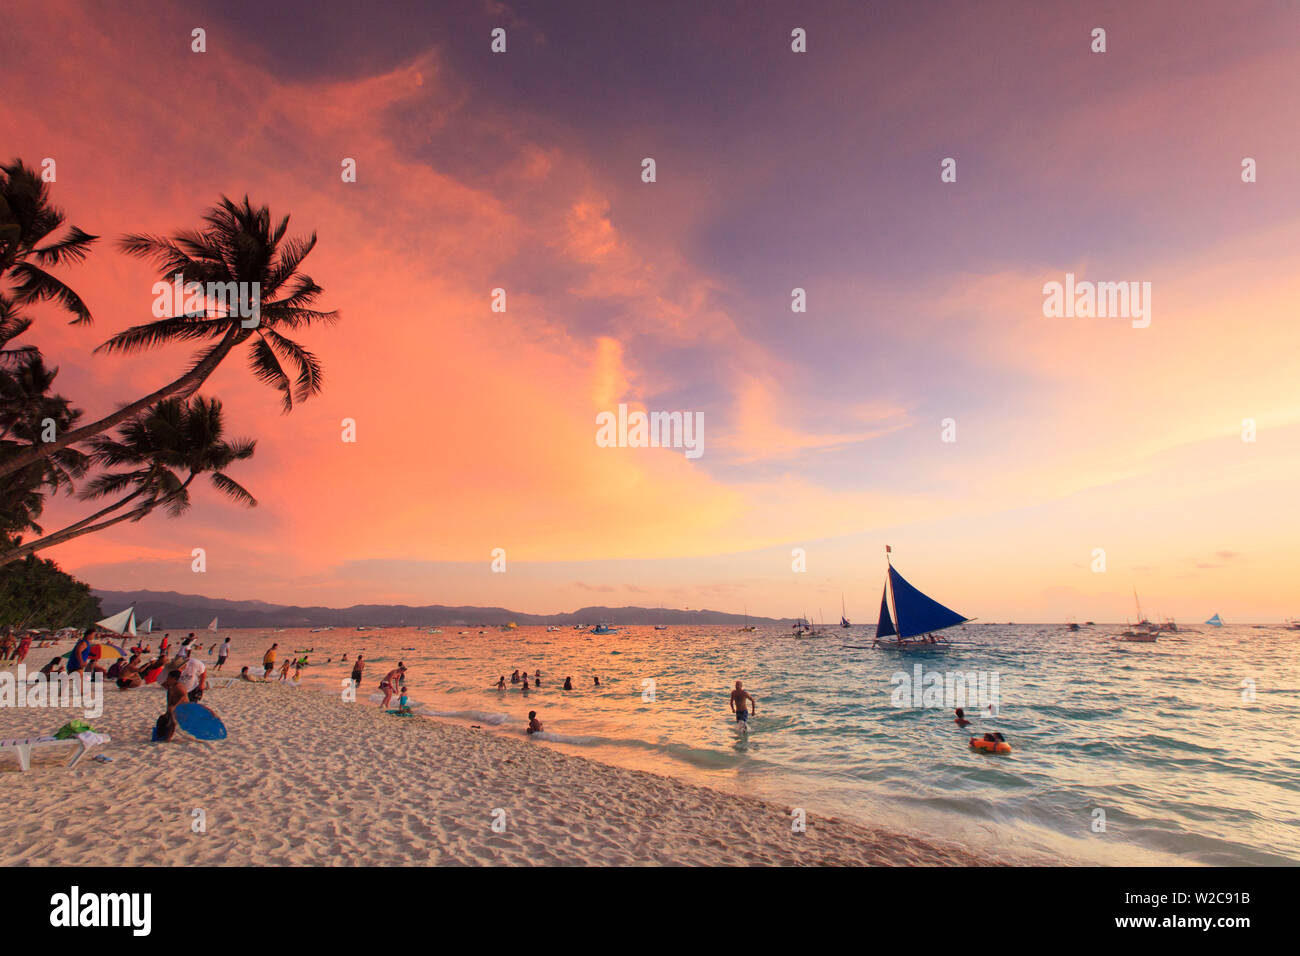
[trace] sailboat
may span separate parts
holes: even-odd
[[[102,620],[96,622],[96,627],[120,635],[137,636],[134,614],[134,604],[125,610]]]
[[[218,632],[218,618],[214,617],[208,626],[208,630],[214,633]]]
[[[743,632],[747,633],[756,631],[756,626],[748,624],[747,606],[746,604],[744,611],[745,621],[745,625],[739,629],[739,632]]]
[[[1120,636],[1120,640],[1132,642],[1155,642],[1158,637],[1159,628],[1142,615],[1140,604],[1135,586],[1134,593],[1138,622],[1132,629],[1124,631]]]
[[[848,628],[852,626],[848,619],[847,620],[843,593],[842,596],[842,611],[840,625],[841,628]]]
[[[876,636],[873,646],[899,650],[920,649],[944,649],[954,643],[945,637],[935,636],[938,632],[973,620],[938,603],[908,583],[892,566],[890,546],[886,546],[887,564],[887,576],[883,591]]]
[[[1205,622],[1208,625],[1216,627],[1221,627],[1225,625],[1217,611],[1212,617]]]
[[[146,635],[152,633],[152,616],[138,626],[138,630]]]

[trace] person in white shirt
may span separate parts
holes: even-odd
[[[228,636],[222,644],[218,653],[216,667],[216,671],[220,671],[228,658],[231,644],[231,640]]]
[[[181,668],[180,687],[185,691],[190,702],[197,702],[201,699],[206,686],[206,666],[201,659],[192,656],[187,658]]]

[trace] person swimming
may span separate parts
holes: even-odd
[[[504,675],[502,675],[496,685],[496,689],[500,691],[505,690],[505,679]]]
[[[955,718],[954,722],[960,727],[965,727],[967,726],[972,722],[965,718],[963,708],[958,707],[955,711]]]
[[[565,678],[563,690],[568,691],[573,691],[572,676]]]
[[[536,711],[529,711],[529,722],[526,733],[531,734],[538,733],[543,731],[543,725],[537,718]]]
[[[599,677],[594,675],[593,676],[594,686],[598,687],[601,686]]]

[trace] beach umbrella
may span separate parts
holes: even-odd
[[[94,660],[109,661],[116,659],[125,659],[129,656],[123,648],[109,643],[90,645],[90,655]],[[71,659],[72,650],[62,655],[64,659]]]

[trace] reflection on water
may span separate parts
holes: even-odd
[[[521,734],[531,709],[545,724],[543,745],[869,823],[916,829],[979,846],[1036,849],[1107,862],[1279,863],[1300,861],[1295,739],[1300,632],[1239,626],[1162,636],[1156,644],[1119,644],[1117,627],[971,626],[951,633],[971,644],[948,652],[907,655],[871,649],[868,628],[835,629],[827,637],[799,640],[779,631],[747,633],[716,627],[626,628],[611,636],[530,628],[430,634],[414,627],[371,631],[232,631],[235,664],[256,663],[272,639],[284,649],[315,647],[303,685],[332,694],[351,668],[339,659],[364,649],[369,665],[360,697],[365,704],[385,671],[402,659],[409,666],[408,687],[420,713]],[[996,728],[1014,747],[1010,757],[974,754],[941,698],[935,708],[897,706],[899,691],[920,663],[923,673],[994,675],[1000,712],[968,706],[972,733]],[[737,729],[727,696],[736,678],[759,700],[748,734]],[[525,695],[509,681],[513,670],[541,671],[542,686]],[[493,685],[504,674],[509,689],[500,693]],[[573,677],[574,691],[561,691],[565,676]]]

